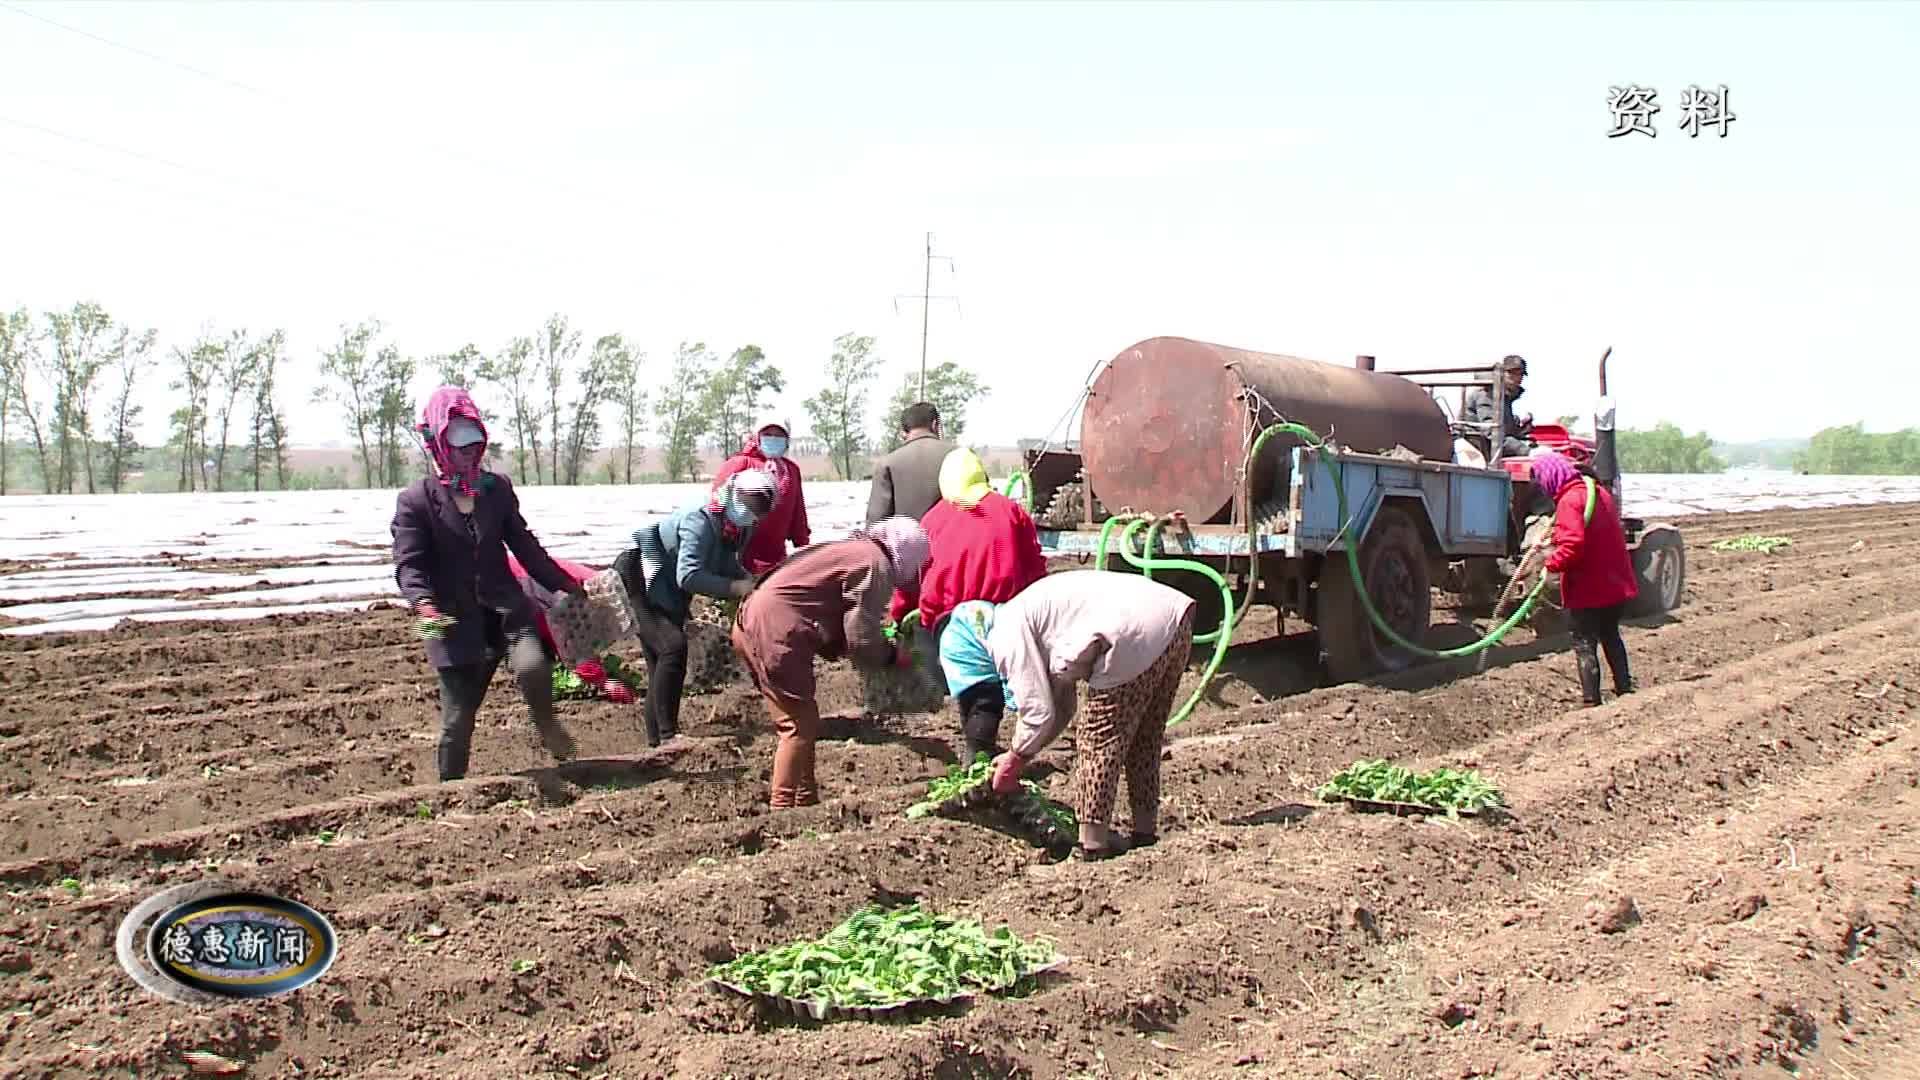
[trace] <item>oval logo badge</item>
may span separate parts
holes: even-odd
[[[291,992],[318,979],[331,965],[337,954],[337,939],[329,921],[305,904],[220,881],[203,881],[166,890],[137,906],[122,923],[115,945],[122,966],[144,988],[176,1001],[200,1003],[272,997]],[[133,940],[141,925],[157,914],[145,936],[144,958],[136,954]]]

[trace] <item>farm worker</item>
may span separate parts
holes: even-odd
[[[1524,381],[1527,371],[1526,361],[1519,355],[1506,355],[1500,363],[1499,369],[1505,385],[1504,406],[1499,413],[1504,434],[1502,442],[1494,448],[1502,458],[1525,456],[1529,451],[1529,443],[1526,437],[1532,426],[1532,414],[1515,414],[1514,403],[1524,392]],[[1470,391],[1465,402],[1466,420],[1473,423],[1494,424],[1496,417],[1492,391],[1483,387]]]
[[[904,443],[875,463],[866,519],[869,524],[894,516],[904,516],[919,520],[940,500],[939,474],[947,454],[954,449],[954,444],[940,437],[940,418],[937,408],[930,403],[918,402],[907,407],[901,414],[900,427]]]
[[[1594,507],[1590,522],[1585,517],[1589,476],[1564,455],[1549,452],[1532,457],[1532,479],[1536,488],[1549,496],[1555,507],[1552,537],[1553,549],[1546,561],[1546,571],[1560,574],[1562,602],[1567,611],[1585,705],[1601,704],[1600,670],[1596,647],[1604,652],[1616,694],[1631,693],[1632,684],[1620,622],[1626,604],[1637,596],[1638,585],[1614,497],[1605,485],[1594,484]]]
[[[1075,782],[1081,859],[1100,859],[1155,842],[1160,795],[1159,768],[1164,730],[1190,652],[1195,600],[1166,585],[1133,574],[1080,571],[1048,575],[996,609],[986,642],[1017,719],[1012,749],[993,761],[992,787],[1003,794],[1016,790],[1022,772],[1066,727],[1075,712],[1077,682],[1089,683],[1087,710],[1076,740]],[[1121,771],[1127,775],[1132,823],[1131,843],[1123,842],[1109,826]]]
[[[820,800],[815,773],[815,744],[821,725],[813,664],[815,657],[831,660],[846,657],[858,665],[875,668],[909,659],[885,637],[883,626],[888,603],[897,583],[914,583],[929,555],[926,532],[912,518],[894,517],[855,531],[847,539],[816,545],[795,554],[764,579],[742,605],[731,639],[761,694],[778,736],[770,784],[770,806],[775,809],[814,805]]]
[[[749,547],[742,553],[741,562],[750,575],[758,577],[777,565],[785,558],[789,541],[796,549],[809,545],[811,538],[799,467],[787,455],[790,446],[789,431],[784,423],[769,419],[747,437],[741,451],[726,460],[716,473],[712,486],[715,491],[731,477],[749,470],[763,471],[773,478],[776,498],[773,511],[755,527]]]
[[[441,732],[438,749],[438,774],[444,782],[466,776],[474,720],[501,659],[506,657],[543,745],[559,759],[573,756],[573,740],[553,717],[550,665],[535,627],[533,606],[508,569],[507,547],[542,586],[557,592],[578,591],[581,585],[554,562],[528,528],[509,479],[484,468],[487,434],[478,409],[464,389],[443,385],[428,398],[419,431],[435,473],[400,491],[391,525],[396,580],[401,595],[417,617],[415,627],[438,674],[441,694]]]
[[[568,656],[564,647],[590,635],[579,631],[592,615],[575,612],[575,608],[592,608],[592,599],[585,603],[577,599],[562,608],[562,598],[582,596],[577,593],[557,593],[540,586],[514,558],[508,557],[509,568],[533,604],[536,629],[549,657],[558,657],[568,662],[575,674],[599,690],[612,702],[623,705],[630,704],[636,699],[633,690],[620,680],[608,677],[599,656],[588,652],[576,657]],[[583,588],[590,598],[597,581],[607,573],[578,563],[556,558],[555,563]],[[602,621],[611,624],[603,635],[609,639],[626,634],[618,615]],[[555,619],[571,626],[575,632],[556,636],[552,623]]]
[[[932,549],[916,594],[906,589],[896,592],[889,616],[898,625],[911,605],[917,607],[921,630],[911,637],[915,644],[931,650],[937,641],[943,669],[948,651],[945,640],[949,617],[963,601],[1005,602],[1048,573],[1033,519],[1016,501],[991,490],[984,464],[973,450],[961,447],[946,454],[939,476],[941,500],[921,519]],[[988,681],[956,680],[949,669],[947,683],[960,711],[964,741],[963,765],[980,753],[998,755],[998,734],[1003,714],[1003,694],[997,675]]]
[[[615,567],[631,605],[634,636],[640,640],[648,672],[644,714],[649,747],[676,737],[689,650],[685,627],[694,593],[722,600],[742,600],[754,589],[754,580],[741,564],[740,553],[750,545],[759,522],[775,510],[777,502],[773,478],[761,470],[737,472],[715,490],[707,502],[688,506],[633,533],[634,545],[616,558]]]

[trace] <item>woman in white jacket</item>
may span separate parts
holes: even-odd
[[[1155,842],[1160,798],[1159,767],[1165,728],[1191,647],[1196,602],[1177,590],[1134,574],[1076,571],[1051,574],[996,609],[985,641],[1017,722],[1012,749],[994,761],[993,788],[1002,793],[1014,791],[1026,766],[1065,729],[1075,712],[1077,683],[1089,683],[1087,710],[1076,738],[1075,784],[1081,858],[1100,859]],[[1110,826],[1120,775],[1128,777],[1132,840],[1124,843]]]

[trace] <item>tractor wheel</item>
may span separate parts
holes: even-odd
[[[1631,553],[1637,580],[1638,595],[1626,605],[1626,614],[1631,617],[1644,617],[1662,614],[1679,606],[1684,592],[1686,570],[1684,546],[1679,534],[1670,528],[1657,528],[1644,534]]]
[[[1402,638],[1418,643],[1426,636],[1431,620],[1431,597],[1428,562],[1421,532],[1404,512],[1389,507],[1378,514],[1358,553],[1361,572],[1374,607]],[[1419,657],[1378,633],[1362,604],[1345,553],[1331,553],[1324,559],[1317,586],[1316,623],[1327,673],[1337,682],[1353,681],[1385,671],[1398,671],[1412,665]]]

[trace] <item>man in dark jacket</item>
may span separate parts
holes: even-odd
[[[904,516],[919,520],[940,500],[939,474],[946,455],[956,447],[939,436],[940,419],[936,406],[920,401],[903,410],[899,424],[905,440],[902,445],[881,459],[875,466],[866,518],[868,525],[895,516]]]
[[[1464,420],[1472,423],[1492,425],[1498,414],[1503,424],[1503,441],[1496,447],[1501,457],[1525,457],[1530,451],[1530,444],[1526,437],[1532,428],[1532,414],[1515,414],[1514,403],[1524,392],[1524,381],[1527,371],[1526,361],[1518,355],[1509,355],[1503,358],[1499,367],[1504,384],[1504,407],[1496,413],[1492,391],[1485,387],[1472,390],[1466,398]]]
[[[483,465],[487,436],[479,413],[465,390],[451,386],[438,389],[426,404],[420,431],[436,472],[399,492],[391,527],[396,579],[400,594],[416,614],[415,628],[439,677],[441,695],[441,730],[437,771],[442,782],[465,777],[474,722],[500,660],[507,657],[543,746],[562,760],[573,755],[573,740],[553,717],[550,664],[537,631],[532,604],[507,565],[508,547],[538,584],[556,592],[577,592],[582,586],[553,560],[528,528],[508,477],[487,471]]]

